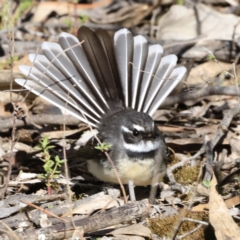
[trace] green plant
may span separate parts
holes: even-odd
[[[12,65],[14,61],[18,61],[19,60],[19,56],[13,56],[13,58],[9,58],[7,59],[7,63],[10,67]]]
[[[57,169],[61,168],[61,167],[65,160],[62,160],[58,157],[60,156],[55,156],[54,160],[52,160],[49,151],[51,149],[55,147],[51,145],[50,144],[48,136],[45,136],[41,142],[40,140],[40,142],[36,149],[39,150],[41,150],[43,153],[43,159],[42,159],[44,163],[43,168],[45,172],[46,173],[44,173],[37,175],[41,178],[46,180],[46,185],[48,189],[48,192],[50,195],[51,191],[51,185],[52,187],[51,181],[56,178],[58,178],[60,171]]]
[[[235,76],[229,72],[223,69],[220,64],[219,62],[213,53],[207,49],[206,49],[208,53],[207,61],[208,59],[208,61],[212,61],[218,64],[219,68],[222,69],[222,73],[227,76],[227,75],[233,77],[231,78],[236,78],[236,76]]]
[[[46,159],[50,158],[49,151],[49,149],[51,149],[55,147],[51,145],[48,144],[50,144],[48,136],[46,136],[42,139],[44,140],[41,140],[36,148],[36,150],[41,150],[44,154],[44,159]]]
[[[71,29],[73,27],[73,23],[71,19],[64,19],[63,22]]]
[[[14,23],[16,23],[25,11],[30,8],[33,4],[33,0],[27,0],[23,1],[20,1],[20,3],[14,15]]]
[[[82,14],[79,16],[79,20],[80,24],[84,24],[84,23],[88,22],[88,16],[84,14]]]
[[[203,181],[202,183],[205,187],[210,188],[211,184],[211,181]]]
[[[184,5],[184,0],[177,0],[177,4],[180,5]]]
[[[6,1],[3,1],[2,11],[0,11],[0,19],[3,19],[3,23],[5,23],[1,25],[5,28],[13,28],[13,26],[19,19],[24,13],[27,10],[34,4],[34,2],[33,0],[29,0],[21,1],[20,2],[14,13],[10,14],[12,15],[8,14],[13,11],[11,9],[11,5],[10,1]],[[1,30],[3,28],[2,27],[0,27]]]
[[[5,28],[8,32],[12,27],[13,29],[13,19],[11,18],[12,16],[11,4],[10,1],[4,0],[6,1],[3,1],[2,7],[0,13],[0,21],[1,19],[0,29],[4,29]]]
[[[101,143],[100,145],[96,146],[95,145],[95,149],[102,150],[100,151],[106,152],[104,151],[109,151],[112,145],[107,143],[103,143],[105,142]]]

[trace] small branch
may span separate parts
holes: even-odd
[[[165,108],[166,107],[171,106],[177,103],[181,103],[186,101],[204,97],[208,96],[219,95],[238,96],[238,91],[236,88],[236,86],[224,87],[226,86],[220,87],[222,86],[207,86],[209,87],[205,87],[197,91],[191,92],[183,92],[179,94],[172,96],[168,97],[161,106]]]
[[[213,149],[211,145],[211,144],[210,140],[209,143],[208,141],[205,147],[206,157],[206,161],[205,174],[203,180],[204,181],[210,181],[212,176],[212,172],[213,158]]]
[[[48,215],[49,215],[62,221],[67,222],[68,222],[68,221],[62,218],[61,218],[54,214],[49,211],[47,211],[47,210],[40,207],[36,205],[26,201],[22,200],[22,202],[29,206],[30,206],[39,210],[47,214]]]
[[[178,226],[178,228],[176,230],[172,239],[174,240],[181,239],[191,234],[196,231],[201,227],[204,225],[206,226],[210,225],[206,222],[195,219],[189,218],[183,218]],[[198,223],[200,224],[195,228],[187,233],[180,236],[177,236],[177,233],[181,226],[184,221],[188,221]]]
[[[58,125],[64,125],[62,124],[71,125],[77,125],[81,123],[83,123],[82,122],[74,117],[69,115],[65,118],[61,115],[51,114],[39,114],[37,115],[30,115],[25,119],[27,125],[32,125],[33,123],[39,125],[47,124]],[[12,117],[10,118],[8,118],[0,120],[1,124],[0,125],[0,130],[9,129],[7,128],[12,128],[14,118]],[[23,120],[16,120],[16,126],[19,127],[25,126],[25,124]]]

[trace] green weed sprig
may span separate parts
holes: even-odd
[[[51,145],[50,144],[48,136],[45,136],[41,142],[40,140],[40,142],[36,149],[39,150],[41,150],[43,153],[43,158],[44,164],[43,166],[45,173],[39,174],[38,176],[43,179],[45,179],[47,183],[46,184],[48,191],[49,196],[51,193],[51,185],[52,187],[51,181],[54,179],[58,178],[59,175],[61,171],[57,170],[61,167],[65,160],[62,160],[58,157],[60,156],[55,156],[54,160],[52,160],[49,151],[51,149],[55,147]]]

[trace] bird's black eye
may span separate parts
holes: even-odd
[[[140,135],[138,134],[140,134],[138,130],[134,129],[133,132],[133,136],[135,136],[136,137]]]

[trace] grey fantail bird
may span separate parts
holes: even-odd
[[[64,32],[59,36],[58,43],[46,42],[42,43],[42,54],[30,54],[29,58],[35,67],[25,66],[20,66],[20,69],[29,79],[14,79],[17,83],[56,106],[86,123],[98,128],[98,136],[101,141],[112,145],[109,154],[117,169],[121,180],[124,184],[133,179],[135,185],[144,186],[151,184],[156,161],[161,161],[157,170],[163,176],[166,171],[165,157],[167,149],[162,135],[151,117],[165,99],[183,78],[186,72],[186,67],[176,67],[177,59],[175,55],[162,56],[164,51],[159,44],[149,45],[146,39],[140,35],[134,37],[127,29],[122,29],[116,32],[113,39],[104,30],[99,29],[94,32],[83,25],[78,32],[78,38],[70,34]],[[94,159],[94,156],[87,160],[89,171],[100,180],[107,182],[118,183],[110,164],[106,158]]]

